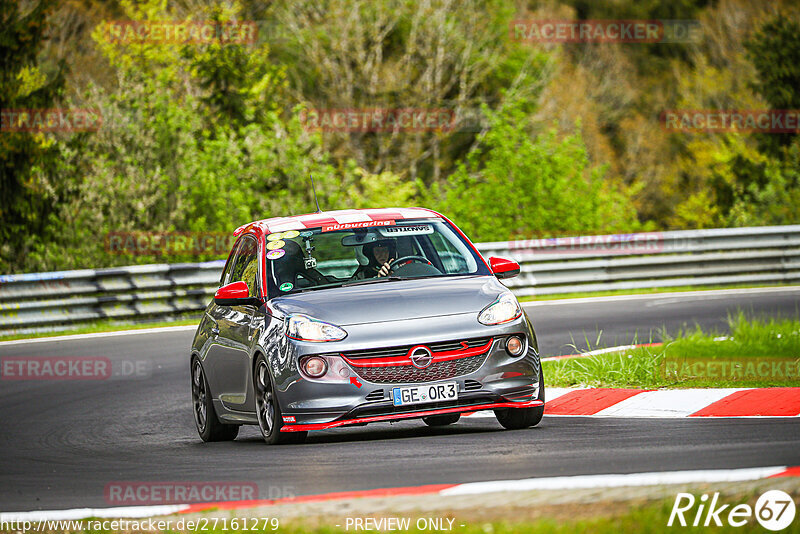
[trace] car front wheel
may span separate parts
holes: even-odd
[[[254,373],[254,388],[256,399],[256,409],[259,427],[266,444],[277,444],[302,443],[307,436],[307,432],[281,432],[280,430],[283,425],[283,421],[273,382],[267,361],[263,355],[259,355],[256,361]]]
[[[544,409],[544,405],[531,408],[511,408],[494,411],[497,419],[504,428],[512,430],[528,428],[536,425],[540,423],[543,417]],[[545,391],[543,375],[543,371],[540,367],[539,386],[539,393],[537,398],[544,403],[545,399]]]
[[[195,356],[192,360],[191,373],[191,383],[194,419],[198,433],[204,442],[225,441],[230,441],[235,439],[239,431],[239,425],[226,424],[220,423],[214,408],[212,398],[201,362]]]

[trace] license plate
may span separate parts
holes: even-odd
[[[443,401],[454,400],[458,399],[458,387],[457,382],[444,383],[407,387],[392,388],[393,404],[396,406]]]

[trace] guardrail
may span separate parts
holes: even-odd
[[[521,275],[505,282],[519,296],[690,286],[789,283],[800,281],[800,225],[626,234],[481,243],[476,245],[484,256],[503,256],[521,262]],[[52,272],[0,276],[0,334],[21,333],[67,329],[79,324],[108,318],[136,322],[180,315],[204,309],[217,286],[224,260],[192,264],[159,264],[106,269]]]

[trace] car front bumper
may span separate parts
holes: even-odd
[[[542,406],[539,396],[539,376],[541,365],[537,351],[531,340],[532,333],[524,315],[519,320],[489,328],[481,325],[477,329],[473,324],[453,334],[449,328],[438,329],[438,338],[422,338],[429,343],[474,338],[477,333],[492,340],[483,360],[477,369],[454,376],[438,377],[434,380],[400,381],[383,377],[377,381],[368,380],[363,368],[347,364],[351,374],[347,381],[332,382],[310,379],[299,374],[288,382],[284,390],[279,392],[282,415],[285,417],[282,432],[315,430],[384,421],[390,421],[446,414],[512,408],[530,408]],[[392,400],[392,388],[436,384],[456,381],[458,385],[458,398],[454,400],[395,406]],[[525,337],[525,349],[520,356],[512,356],[505,350],[505,340],[513,334]],[[319,353],[331,354],[330,349],[317,345],[298,347],[304,355]],[[405,343],[389,342],[351,345],[344,351],[396,344],[410,345],[406,338]]]

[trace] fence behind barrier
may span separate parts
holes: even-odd
[[[518,296],[525,296],[687,286],[794,283],[800,281],[800,225],[786,226],[722,229],[591,236],[482,243],[476,245],[484,257],[499,256],[517,260],[521,265],[521,276],[504,281]],[[0,276],[0,333],[21,333],[65,329],[80,323],[110,318],[135,322],[171,317],[204,309],[217,286],[224,260],[192,264],[164,264]]]

